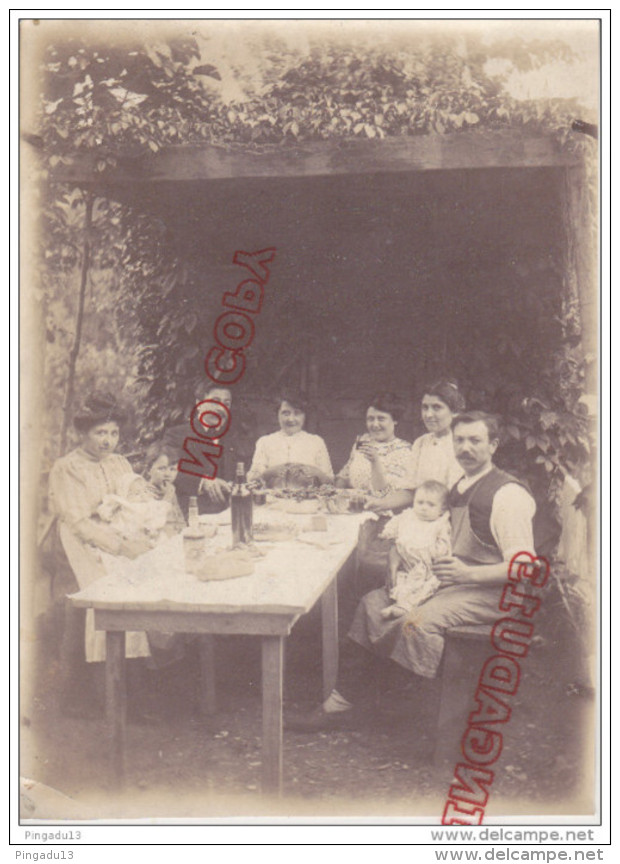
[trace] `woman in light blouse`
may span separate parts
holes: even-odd
[[[320,436],[306,432],[304,428],[307,411],[307,404],[301,396],[294,394],[285,394],[278,402],[278,421],[281,428],[276,432],[260,437],[256,444],[254,455],[248,476],[249,480],[264,480],[270,485],[271,475],[284,471],[285,466],[303,466],[308,469],[307,473],[316,477],[321,483],[333,481],[333,471],[326,445]]]
[[[456,459],[454,452],[451,427],[452,418],[465,409],[465,400],[454,381],[446,379],[439,379],[426,388],[421,403],[421,415],[427,432],[416,439],[408,453],[406,471],[406,482],[398,485],[392,484],[382,496],[368,498],[366,507],[380,513],[389,510],[411,506],[413,499],[413,490],[422,483],[428,480],[434,480],[444,484],[449,490],[463,474],[463,470]]]
[[[369,401],[365,419],[367,432],[356,440],[347,463],[337,476],[336,485],[343,487],[349,487],[364,493],[366,508],[380,512],[390,508],[383,506],[383,501],[403,498],[405,505],[410,499],[410,491],[414,486],[411,459],[411,444],[396,436],[396,429],[401,419],[403,411],[401,401],[394,393],[382,392],[373,396]],[[355,601],[368,591],[384,583],[390,543],[379,535],[387,522],[387,515],[373,521],[367,521],[361,526],[356,549],[356,563],[354,583],[351,587],[349,600]]]
[[[368,490],[365,507],[381,516],[377,522],[364,524],[360,531],[356,554],[357,566],[357,596],[381,585],[384,581],[389,551],[389,542],[380,535],[387,521],[386,514],[412,505],[414,489],[427,480],[436,480],[449,488],[464,474],[454,454],[450,424],[454,415],[465,408],[465,401],[454,382],[443,380],[434,383],[427,390],[422,400],[422,418],[428,432],[417,439],[412,446],[395,436],[395,427],[401,417],[398,400],[390,394],[381,394],[373,398],[372,403],[367,412],[367,426],[370,438],[359,449],[360,456],[353,450],[350,460],[338,477],[339,483]],[[362,459],[366,459],[369,465],[364,467]]]
[[[132,558],[151,548],[147,543],[125,538],[97,517],[96,511],[106,494],[122,494],[125,483],[135,473],[127,459],[115,451],[119,441],[119,426],[125,421],[125,415],[111,394],[94,393],[89,396],[72,421],[81,438],[79,446],[55,462],[50,473],[49,490],[50,508],[57,517],[64,532],[82,543],[114,555],[122,555]],[[75,573],[81,588],[94,578],[91,573]]]
[[[119,440],[120,426],[125,420],[125,415],[113,395],[105,393],[92,393],[72,420],[80,438],[79,446],[55,462],[51,469],[49,483],[49,503],[51,511],[57,516],[62,544],[79,586],[83,588],[106,573],[100,552],[134,558],[151,548],[147,538],[125,537],[113,527],[98,518],[96,511],[106,495],[117,495],[122,492],[134,471],[125,457],[115,452]],[[91,662],[105,659],[105,637],[102,630],[95,633],[92,610],[88,611],[86,621],[86,660]],[[126,638],[126,657],[150,656],[145,634],[129,632]]]
[[[367,493],[371,498],[379,498],[394,490],[412,488],[411,443],[396,436],[396,428],[402,416],[402,408],[400,400],[394,394],[384,392],[374,395],[369,401],[365,417],[367,433],[358,437],[352,449],[349,459],[336,478],[337,486],[357,489]]]
[[[428,387],[422,399],[421,408],[422,419],[428,431],[416,439],[412,447],[411,457],[413,473],[416,487],[427,480],[434,480],[442,483],[450,489],[463,475],[463,470],[456,458],[453,446],[451,424],[455,415],[465,410],[465,400],[454,382],[443,379],[435,382]]]

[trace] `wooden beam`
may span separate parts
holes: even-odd
[[[231,611],[201,612],[200,608],[176,604],[180,607],[174,611],[163,609],[95,609],[95,630],[114,630],[118,628],[127,631],[151,631],[159,632],[217,634],[223,635],[242,634],[287,636],[297,618],[307,610],[298,609],[277,614],[266,609],[251,613],[239,611]]]
[[[60,165],[52,171],[53,180],[64,182],[105,184],[183,181],[211,181],[232,179],[281,177],[300,178],[354,174],[392,173],[435,170],[564,166],[578,163],[577,157],[562,152],[550,137],[528,135],[514,130],[467,131],[456,134],[415,136],[376,140],[338,139],[285,146],[267,145],[250,149],[244,146],[180,145],[163,149],[158,153],[129,158],[118,155],[118,166],[102,175],[94,170],[101,153],[80,157],[71,165]]]

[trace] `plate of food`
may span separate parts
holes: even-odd
[[[301,463],[282,463],[266,470],[261,476],[262,483],[270,489],[282,491],[297,492],[301,493],[312,490],[329,483],[329,477],[316,467]]]
[[[314,484],[306,488],[275,488],[270,490],[268,494],[268,501],[274,509],[293,514],[311,515],[326,511],[331,512],[346,512],[348,508],[348,501],[347,490],[340,490],[330,483]]]
[[[272,500],[271,504],[272,508],[281,512],[292,514],[311,515],[319,513],[321,509],[321,502],[317,499],[311,499],[297,500],[293,498],[281,498],[277,497]]]

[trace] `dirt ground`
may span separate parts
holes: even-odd
[[[391,663],[376,686],[377,700],[355,729],[308,735],[284,731],[284,794],[280,800],[261,795],[260,642],[248,637],[221,637],[217,644],[218,712],[210,718],[201,714],[197,656],[190,644],[184,661],[167,670],[148,670],[140,659],[128,664],[127,786],[123,792],[114,791],[108,771],[108,741],[103,715],[103,691],[100,665],[77,660],[69,692],[61,692],[61,672],[58,651],[58,618],[49,611],[38,617],[37,639],[32,652],[34,671],[22,692],[21,775],[52,787],[77,803],[84,818],[112,819],[154,817],[213,819],[229,816],[391,818],[401,820],[424,816],[431,824],[439,821],[451,779],[450,765],[438,770],[432,763],[438,704],[438,682],[423,682]],[[504,735],[504,749],[495,769],[487,815],[591,813],[593,809],[593,696],[579,684],[570,638],[541,641],[522,664],[522,679]],[[321,693],[319,614],[316,608],[296,625],[286,647],[285,712],[314,707]],[[22,818],[42,819],[63,816],[53,807],[36,806],[26,799]],[[472,691],[476,685],[477,671],[472,671]]]

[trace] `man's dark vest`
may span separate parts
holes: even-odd
[[[482,543],[497,548],[490,526],[490,520],[493,502],[495,495],[500,488],[509,483],[516,483],[524,488],[529,492],[527,485],[510,474],[494,466],[491,471],[486,474],[463,493],[457,492],[457,483],[451,490],[449,496],[449,507],[468,506],[470,523],[472,531]]]

